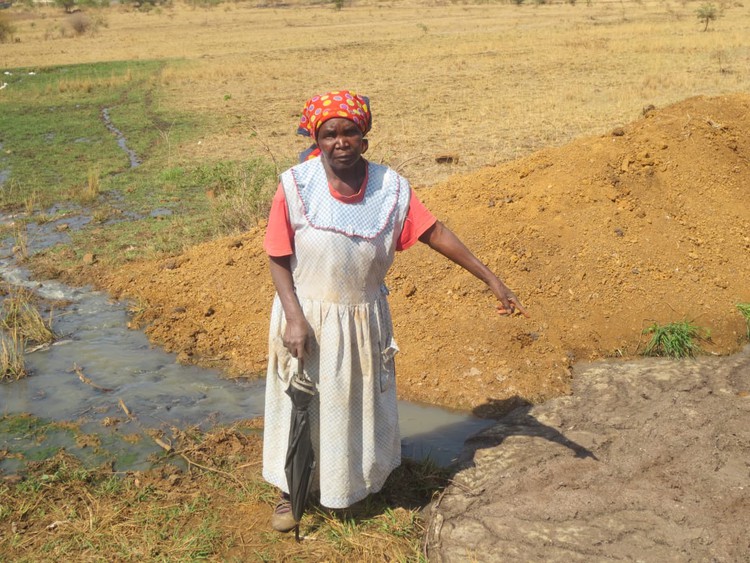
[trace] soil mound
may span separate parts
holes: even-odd
[[[701,344],[706,351],[725,354],[737,350],[745,340],[745,324],[734,305],[750,301],[750,137],[750,96],[744,94],[713,98],[698,97],[664,108],[650,110],[638,121],[604,136],[588,138],[420,190],[418,195],[473,251],[506,281],[528,308],[532,318],[505,318],[495,314],[493,296],[479,281],[422,245],[399,255],[388,279],[396,334],[401,350],[398,361],[400,395],[404,398],[475,410],[484,416],[504,412],[520,398],[537,402],[569,392],[573,361],[638,355],[646,342],[642,330],[652,324],[687,319],[710,330],[711,338]],[[231,375],[263,375],[267,352],[267,326],[273,288],[262,247],[263,225],[251,231],[189,249],[183,255],[165,260],[132,264],[115,273],[100,273],[100,282],[116,296],[138,299],[149,336],[185,361],[225,367]]]

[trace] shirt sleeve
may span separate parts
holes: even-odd
[[[402,231],[397,242],[396,251],[402,251],[407,249],[416,243],[421,235],[436,223],[437,219],[424,205],[417,197],[412,188],[410,199],[409,207]]]
[[[266,252],[269,256],[277,257],[288,256],[294,254],[294,232],[290,223],[288,209],[283,189],[280,183],[271,204],[266,232],[263,245]]]

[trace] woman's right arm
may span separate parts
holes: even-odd
[[[283,338],[283,343],[293,357],[300,358],[304,357],[306,351],[310,327],[305,317],[298,299],[294,290],[294,284],[291,271],[290,256],[284,256],[278,257],[270,256],[270,270],[273,282],[282,305],[287,323]]]

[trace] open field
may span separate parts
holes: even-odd
[[[375,115],[370,158],[398,167],[417,185],[430,185],[453,174],[516,158],[542,146],[557,145],[578,136],[605,131],[636,119],[645,105],[661,106],[694,95],[749,90],[750,14],[746,8],[728,2],[721,5],[724,14],[705,31],[695,15],[699,2],[593,2],[589,4],[516,5],[495,3],[352,2],[338,12],[330,5],[287,4],[282,7],[257,7],[249,3],[224,3],[212,8],[193,8],[180,3],[142,13],[120,8],[86,12],[106,23],[92,33],[77,37],[59,37],[67,16],[57,11],[13,11],[19,43],[4,44],[0,54],[1,69],[109,61],[165,60],[166,64],[157,77],[155,109],[205,117],[209,124],[194,131],[194,136],[171,149],[174,163],[246,158],[255,154],[288,162],[306,143],[295,135],[296,116],[304,100],[315,92],[344,86],[371,96]],[[435,155],[457,154],[458,164],[436,164]]]

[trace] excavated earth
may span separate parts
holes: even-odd
[[[586,138],[417,191],[420,199],[517,293],[532,317],[502,317],[495,313],[493,296],[478,280],[421,244],[399,254],[388,278],[396,335],[401,351],[397,359],[400,398],[465,409],[483,416],[498,416],[520,402],[536,403],[571,392],[572,366],[576,361],[637,356],[647,343],[642,331],[654,323],[689,320],[711,332],[701,346],[709,353],[727,354],[737,351],[746,340],[745,323],[735,305],[750,299],[750,95],[736,95],[714,98],[696,97],[665,108],[652,109],[640,120],[599,137]],[[181,361],[224,367],[231,376],[263,376],[267,355],[267,328],[273,288],[262,246],[263,224],[245,233],[190,248],[182,255],[151,262],[132,263],[113,274],[92,266],[82,273],[87,282],[94,280],[118,297],[135,298],[142,310],[139,320],[155,342],[178,354]]]

